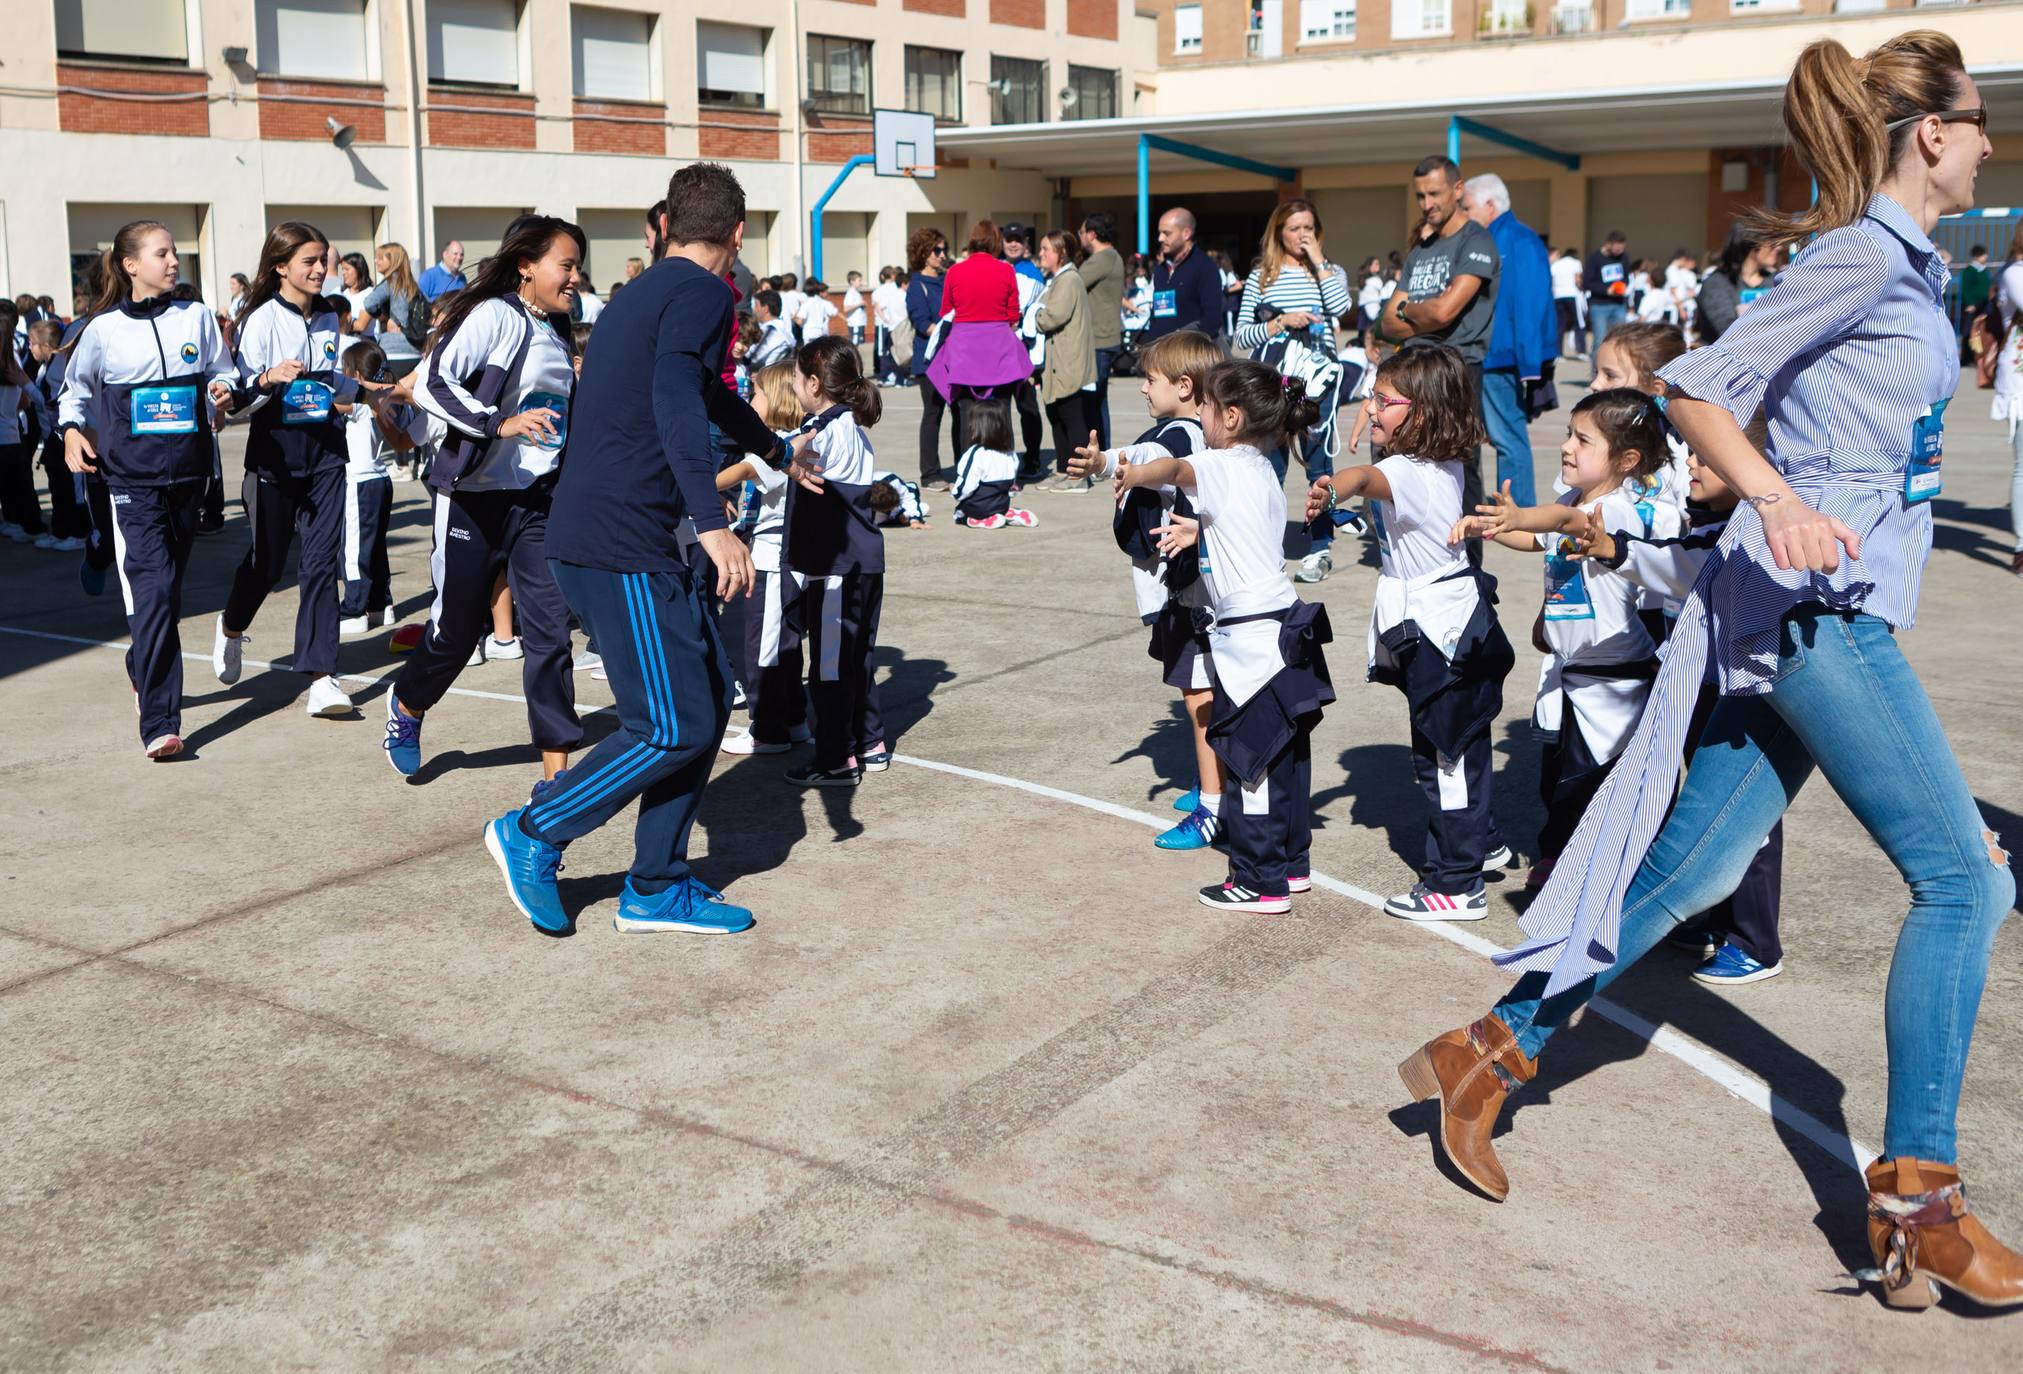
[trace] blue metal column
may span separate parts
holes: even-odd
[[[1141,133],[1137,148],[1137,251],[1141,257],[1150,253],[1150,225],[1149,162],[1150,136]]]
[[[1299,169],[1267,164],[1248,158],[1141,132],[1138,145],[1138,249],[1142,255],[1150,252],[1149,151],[1154,148],[1174,153],[1196,160],[1268,177],[1281,182],[1296,182]]]
[[[1447,136],[1447,158],[1458,167],[1460,160],[1461,117],[1457,115],[1450,115]]]
[[[873,164],[876,159],[870,155],[853,155],[840,169],[828,187],[815,204],[811,212],[810,275],[819,280],[823,275],[823,215],[826,206],[853,172],[860,167]]]

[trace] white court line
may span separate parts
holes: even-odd
[[[1671,1028],[1659,1026],[1608,999],[1596,997],[1589,1004],[1593,1011],[1702,1075],[1734,1097],[1761,1110],[1844,1165],[1861,1173],[1879,1154],[1859,1140],[1834,1130],[1770,1089],[1768,1085],[1699,1042]],[[1161,831],[1170,827],[1171,819],[1073,792],[1004,775],[896,753],[893,762],[1005,788],[1064,803]],[[1505,952],[1502,947],[1454,923],[1408,923],[1486,959]],[[1374,893],[1315,870],[1311,874],[1314,884],[1381,913],[1384,900]],[[0,626],[0,633],[97,648],[125,651],[128,645],[48,632]],[[524,695],[451,687],[449,693],[468,697],[525,704]],[[392,680],[387,676],[338,675],[340,680],[378,685]],[[210,655],[184,652],[184,659],[210,663]],[[272,663],[246,659],[246,666],[271,669]]]

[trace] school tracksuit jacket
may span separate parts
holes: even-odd
[[[877,696],[871,677],[870,653],[876,642],[882,603],[884,544],[880,519],[868,500],[875,476],[874,452],[847,406],[833,405],[802,426],[815,433],[814,450],[823,472],[823,491],[814,494],[790,484],[786,507],[785,566],[806,580],[799,617],[810,665],[808,693],[814,717],[815,764],[825,770],[839,769],[883,735]]]
[[[182,581],[211,467],[213,409],[207,392],[213,383],[237,384],[236,370],[208,307],[163,296],[142,302],[128,301],[92,317],[77,334],[58,399],[59,429],[86,428],[95,434],[100,476],[109,499],[109,530],[132,640],[127,656],[128,675],[137,694],[143,743],[180,730],[181,650],[178,627]]]

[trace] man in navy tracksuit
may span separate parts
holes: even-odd
[[[750,553],[729,527],[714,483],[719,459],[709,431],[713,422],[744,451],[769,454],[781,443],[720,378],[724,355],[735,328],[727,273],[742,243],[745,201],[735,175],[719,164],[683,167],[670,181],[666,206],[666,256],[608,303],[588,344],[548,524],[547,551],[557,584],[602,655],[621,726],[521,807],[490,823],[485,837],[517,907],[542,931],[558,935],[571,929],[554,883],[562,846],[598,828],[638,797],[635,855],[613,924],[621,931],[737,932],[752,925],[752,916],[694,877],[685,859],[689,835],[731,709],[733,674],[702,586],[683,555],[682,527],[689,522],[726,598],[744,594],[754,582]]]

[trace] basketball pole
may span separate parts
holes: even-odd
[[[810,218],[810,277],[826,281],[823,273],[824,259],[823,216],[827,205],[855,170],[875,163],[875,156],[860,153],[849,158],[814,205]]]

